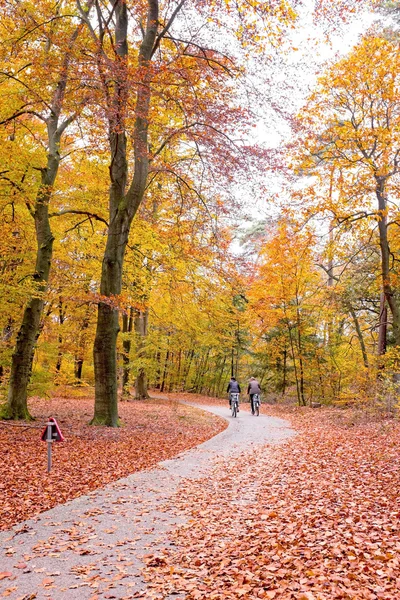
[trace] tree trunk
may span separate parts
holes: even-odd
[[[215,395],[218,397],[222,392],[224,388],[222,385],[222,380],[225,368],[227,356],[224,353],[223,360],[219,373],[217,382]]]
[[[305,406],[306,404],[304,389],[304,377],[303,356],[303,352],[301,334],[301,323],[299,305],[298,298],[296,294],[296,299],[297,307],[296,311],[297,321],[297,335],[299,355],[299,360],[300,382],[300,396],[302,405]]]
[[[65,55],[58,80],[53,95],[50,107],[50,113],[46,121],[48,140],[48,150],[46,167],[41,169],[41,182],[33,207],[29,208],[35,224],[37,247],[35,271],[33,279],[37,286],[37,295],[29,300],[25,308],[21,325],[17,335],[16,345],[12,358],[11,370],[8,394],[8,400],[4,417],[15,419],[31,419],[27,404],[27,390],[31,375],[35,345],[40,333],[40,323],[44,305],[44,300],[43,296],[47,288],[51,264],[54,238],[51,230],[49,218],[49,206],[60,163],[60,144],[63,133],[76,116],[74,115],[59,123],[68,80],[72,49],[81,29],[81,23],[75,30],[69,41],[70,52]]]
[[[294,371],[296,384],[296,388],[298,403],[300,407],[302,404],[301,396],[300,391],[299,381],[297,369],[297,365],[295,356],[294,343],[290,324],[288,323],[287,325],[289,334],[289,338],[294,369]]]
[[[166,354],[162,379],[160,387],[160,391],[163,392],[165,386],[167,373],[168,367],[169,356],[170,354],[169,349],[167,349]]]
[[[95,394],[95,408],[92,423],[118,427],[118,412],[116,347],[119,328],[118,308],[112,300],[120,294],[122,285],[122,267],[132,221],[143,199],[147,181],[149,164],[148,153],[148,118],[151,93],[149,64],[156,39],[158,23],[158,0],[149,0],[146,30],[139,51],[139,65],[143,79],[137,93],[133,142],[134,162],[133,177],[130,187],[126,190],[128,172],[125,121],[127,109],[129,78],[127,61],[128,57],[128,11],[126,3],[122,0],[118,0],[113,6],[115,22],[115,51],[118,56],[115,65],[115,91],[109,111],[109,136],[111,160],[110,167],[111,184],[109,198],[110,216],[106,247],[103,259],[100,289],[101,296],[110,298],[111,302],[99,302],[97,325],[94,346]]]
[[[9,317],[7,325],[3,329],[1,342],[5,349],[10,347],[10,341],[12,337],[13,331],[13,318]],[[3,382],[3,380],[5,376],[5,372],[4,365],[0,365],[0,386]]]
[[[16,346],[12,357],[12,361],[7,404],[5,416],[12,419],[31,419],[27,404],[27,390],[31,375],[35,347],[40,331],[40,323],[44,305],[43,295],[46,289],[50,271],[54,238],[51,231],[48,213],[48,207],[51,196],[51,191],[57,174],[60,157],[56,148],[53,154],[49,154],[46,168],[42,170],[42,182],[37,196],[33,215],[35,223],[37,246],[35,272],[33,279],[37,285],[38,296],[30,299],[25,308],[21,325],[17,335]],[[51,130],[49,125],[49,139]]]
[[[375,176],[376,182],[376,193],[378,201],[379,213],[378,229],[379,231],[379,241],[381,252],[381,261],[382,289],[391,312],[392,316],[392,327],[396,346],[400,344],[400,311],[397,296],[391,282],[390,270],[390,251],[387,234],[387,206],[385,186],[387,177],[381,176]]]
[[[147,308],[143,311],[136,311],[134,323],[138,341],[137,344],[137,353],[139,361],[141,362],[145,355],[145,342],[147,334],[148,318],[148,310]],[[139,364],[138,371],[135,382],[135,398],[140,400],[149,399],[147,377],[145,368],[143,364]]]
[[[200,393],[202,393],[204,387],[205,381],[205,376],[207,372],[208,368],[208,365],[210,350],[208,347],[206,354],[203,365],[201,371],[199,380],[198,385],[196,390]]]
[[[76,351],[74,362],[74,376],[79,383],[82,379],[82,374],[84,359],[86,343],[86,333],[89,326],[90,320],[90,314],[88,309],[83,320],[80,330],[78,338],[78,347]]]
[[[382,291],[380,299],[379,326],[378,335],[378,355],[383,355],[386,353],[387,339],[387,313],[386,298],[384,293]]]
[[[184,371],[183,380],[183,385],[182,387],[184,391],[187,389],[187,381],[190,374],[190,370],[192,362],[194,355],[194,349],[191,349],[188,354]]]
[[[129,396],[129,387],[130,365],[130,360],[131,340],[130,336],[126,336],[123,341],[123,355],[122,353],[123,361],[122,388],[122,397],[124,398]],[[126,312],[123,313],[122,318],[122,332],[127,334],[131,334],[133,326],[133,307],[130,307],[129,314]]]
[[[59,299],[59,307],[58,305],[59,313],[59,323],[58,346],[58,352],[56,365],[55,369],[57,373],[60,373],[61,369],[63,355],[63,351],[62,347],[63,341],[62,327],[65,320],[65,313],[63,309],[63,302],[61,296]]]
[[[282,390],[282,396],[286,395],[285,394],[287,383],[287,350],[286,347],[283,351],[283,371]]]
[[[369,365],[367,353],[363,335],[357,315],[354,309],[351,304],[348,304],[349,311],[353,319],[354,324],[356,331],[357,337],[359,341],[363,359],[364,366],[368,369]],[[385,334],[385,343],[386,341],[386,332]],[[385,295],[382,294],[383,300]]]
[[[158,350],[156,354],[155,360],[157,365],[156,369],[155,378],[155,386],[153,386],[157,389],[160,389],[161,385],[161,352]]]

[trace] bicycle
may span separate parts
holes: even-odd
[[[230,397],[231,401],[231,409],[232,417],[236,417],[239,410],[239,393],[231,393]]]
[[[252,414],[256,416],[259,416],[260,406],[260,395],[258,394],[254,394],[253,399]]]

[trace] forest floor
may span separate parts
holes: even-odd
[[[99,600],[103,598],[165,600],[179,599],[192,600],[394,600],[400,597],[400,423],[394,419],[384,419],[358,410],[329,408],[318,409],[265,405],[259,418],[249,416],[247,404],[242,404],[238,419],[230,419],[230,428],[203,445],[151,470],[135,474],[102,490],[44,514],[41,529],[31,522],[4,534],[8,535],[0,562],[0,596],[17,600],[29,598],[56,598],[61,588],[65,599],[73,598],[78,587],[81,599]],[[229,416],[227,402],[175,393],[172,398],[182,401],[194,401],[221,416]],[[41,578],[32,595],[28,595],[35,579]],[[294,437],[287,428],[289,422],[297,433]],[[168,445],[165,431],[160,437]]]
[[[217,465],[203,486],[190,481],[176,499],[176,509],[189,524],[175,530],[172,539],[174,546],[163,553],[158,564],[152,558],[146,572],[154,594],[145,598],[165,598],[180,593],[184,599],[253,600],[260,598],[280,600],[394,600],[400,597],[400,427],[399,421],[356,409],[323,408],[316,409],[263,404],[262,413],[287,419],[298,433],[282,446],[267,446],[255,455],[250,451],[246,458]],[[244,489],[253,483],[256,491],[252,502],[241,503],[241,481]]]
[[[29,405],[35,421],[26,424],[0,421],[0,531],[41,512],[140,470],[150,468],[160,461],[170,458],[189,448],[193,447],[215,435],[227,426],[225,421],[200,410],[180,404],[175,400],[152,399],[142,402],[132,401],[119,403],[119,414],[123,425],[116,429],[89,426],[89,422],[93,414],[93,397],[87,397],[91,390],[83,389],[84,397],[76,398],[58,396],[46,400],[33,398]],[[44,426],[50,416],[55,417],[65,439],[64,443],[52,443],[53,465],[51,473],[47,475],[47,444],[40,441]]]

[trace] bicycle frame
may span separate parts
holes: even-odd
[[[230,394],[231,406],[232,416],[236,417],[238,411],[239,403],[239,393],[232,393]]]
[[[254,413],[257,417],[259,415],[260,401],[260,395],[258,394],[254,394],[253,399],[253,415]]]

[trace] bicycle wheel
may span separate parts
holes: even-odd
[[[232,401],[232,416],[235,417],[237,416],[237,405],[235,401]]]
[[[259,404],[258,402],[255,404],[254,411],[255,416],[259,416]]]

